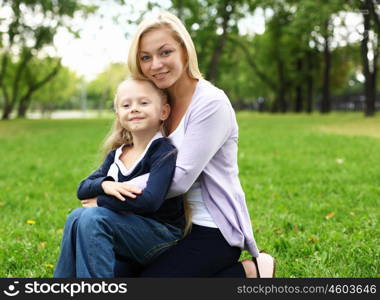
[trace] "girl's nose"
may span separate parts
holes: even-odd
[[[131,112],[134,112],[138,111],[138,104],[131,104]]]

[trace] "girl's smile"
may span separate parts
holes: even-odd
[[[168,117],[169,111],[168,105],[162,99],[155,88],[150,83],[142,81],[130,80],[121,84],[117,93],[117,113],[121,126],[127,130],[133,135],[139,134],[141,133],[145,135],[149,132],[150,133],[147,135],[156,133],[160,128],[162,121]]]

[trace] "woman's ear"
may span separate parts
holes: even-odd
[[[164,104],[162,108],[160,120],[163,121],[164,121],[169,117],[171,109],[169,104],[165,103],[167,104]]]

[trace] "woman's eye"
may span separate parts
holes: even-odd
[[[166,56],[170,54],[172,51],[173,50],[164,50],[163,52],[162,50],[162,55]]]
[[[143,61],[145,61],[149,60],[150,57],[146,55],[142,56],[139,58]]]

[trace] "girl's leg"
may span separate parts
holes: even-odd
[[[76,277],[94,277],[109,278],[114,277],[114,271],[116,259],[115,254],[142,264],[146,264],[169,247],[175,244],[180,235],[180,231],[170,230],[165,226],[151,219],[133,214],[121,214],[102,207],[91,207],[85,209],[80,218],[78,224],[78,228],[76,248]]]
[[[68,216],[66,221],[62,240],[61,245],[61,252],[58,260],[55,267],[54,276],[56,278],[63,278],[76,277],[76,267],[75,269],[76,261],[76,245],[77,227],[78,221],[85,208],[78,208],[71,212]]]
[[[221,233],[218,229],[195,225],[193,225],[191,232],[182,240],[177,244],[158,257],[153,263],[145,268],[141,273],[141,277],[213,277],[218,272],[235,264],[238,260],[240,256],[241,250],[236,247],[231,247],[225,240]]]

